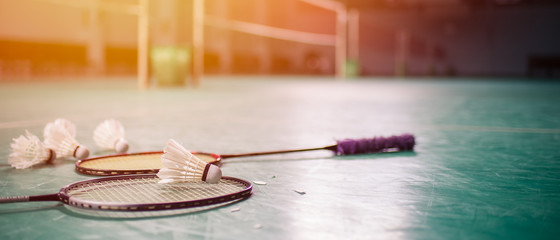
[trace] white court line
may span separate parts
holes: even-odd
[[[27,120],[7,122],[0,122],[0,129],[5,129],[25,127],[44,125],[49,122],[53,121],[57,118],[67,118],[73,120],[92,119],[92,113],[87,113],[89,114],[71,115],[62,116],[54,118],[42,119]],[[137,111],[137,112],[126,114],[114,114],[110,115],[110,118],[129,117],[137,117],[149,115],[148,111]]]
[[[467,131],[471,131],[492,132],[501,132],[522,133],[531,133],[554,134],[560,134],[560,129],[542,128],[524,128],[504,127],[482,126],[471,126],[449,125],[434,125],[430,126],[424,126],[420,128],[442,130]]]
[[[505,127],[483,126],[472,126],[450,125],[424,125],[417,128],[424,129],[442,130],[459,131],[470,131],[493,132],[529,133],[554,134],[560,134],[560,129],[548,128],[523,128]],[[44,119],[28,120],[8,122],[0,122],[0,129],[4,129],[33,126],[42,125],[54,120],[54,118],[50,118],[48,119]],[[66,116],[66,118],[75,119],[86,119],[91,118],[91,114],[78,115]],[[129,117],[134,116],[143,116],[147,115],[147,112],[141,112],[136,112],[132,114],[120,115],[123,116]],[[112,118],[118,118],[118,115],[113,115]]]
[[[54,120],[55,119],[51,119],[45,120],[47,119],[40,119],[38,120],[28,120],[20,121],[6,122],[0,123],[0,129],[5,129],[23,127],[34,126],[39,125],[46,124],[46,123]]]

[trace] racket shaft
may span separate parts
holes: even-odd
[[[247,153],[235,154],[222,154],[221,157],[225,159],[226,158],[244,157],[253,156],[265,155],[278,154],[309,151],[324,150],[334,150],[336,149],[336,145],[332,145],[332,146],[321,147],[315,148],[299,149],[285,150],[276,151],[260,152]]]
[[[410,134],[404,134],[399,136],[394,136],[386,138],[382,137],[357,139],[348,139],[340,141],[337,141],[337,144],[323,147],[299,149],[286,150],[262,152],[258,152],[237,154],[222,154],[221,157],[225,159],[228,158],[276,154],[277,154],[321,150],[329,150],[335,152],[336,155],[346,155],[370,153],[393,152],[404,150],[412,150],[414,145],[414,136]]]
[[[27,196],[22,196],[4,197],[0,198],[0,203],[9,203],[22,202],[43,201],[60,201],[58,197],[58,194],[49,194],[45,195]]]

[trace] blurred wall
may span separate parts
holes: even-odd
[[[540,68],[530,72],[533,61],[538,67],[552,62],[560,57],[560,33],[556,26],[560,21],[560,5],[552,1],[515,1],[521,4],[497,5],[482,0],[475,6],[464,4],[441,6],[392,7],[373,5],[358,8],[360,15],[359,56],[360,74],[367,76],[395,76],[400,64],[404,64],[405,76],[494,76],[521,77],[530,74],[537,76],[558,77],[560,69],[552,63],[552,69]],[[136,6],[138,0],[90,0],[76,1],[34,0],[0,0],[0,76],[13,75],[33,76],[38,75],[66,75],[99,74],[106,75],[136,75],[137,16],[128,8]],[[205,26],[205,73],[210,74],[311,74],[332,75],[334,71],[334,48],[330,47],[262,37],[212,26]],[[205,12],[207,16],[294,30],[323,34],[335,34],[335,13],[297,0],[205,0]],[[151,3],[151,44],[156,45],[191,45],[191,1],[162,0]],[[397,39],[404,37],[405,47]]]
[[[24,76],[106,74],[135,74],[136,60],[136,39],[137,30],[136,25],[137,19],[135,15],[114,9],[103,9],[102,4],[107,1],[86,0],[82,1],[18,0],[0,0],[0,71],[1,75],[7,75]],[[122,0],[111,1],[112,5],[118,8],[119,4],[134,4],[138,1]]]
[[[528,75],[530,59],[536,56],[547,56],[560,59],[560,33],[557,26],[560,21],[560,4],[526,4],[499,6],[489,4],[473,8],[467,6],[443,8],[438,11],[427,9],[370,9],[361,12],[360,31],[360,41],[362,69],[364,75],[392,75],[395,62],[395,53],[398,47],[395,40],[399,32],[404,30],[409,33],[407,66],[409,75],[438,75],[523,77]],[[541,69],[534,75],[538,77],[547,77],[545,70]],[[560,76],[560,66],[556,66],[554,78]]]

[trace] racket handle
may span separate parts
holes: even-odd
[[[29,196],[14,196],[12,197],[4,197],[0,198],[0,203],[6,203],[23,202],[28,202],[29,200]]]
[[[413,151],[415,143],[415,139],[414,135],[410,134],[402,134],[404,135],[385,137],[380,137],[357,139],[346,139],[337,141],[336,150],[335,150],[336,155],[348,155],[359,154],[378,153],[385,152],[408,151]]]
[[[8,203],[23,202],[44,201],[60,201],[58,194],[48,194],[46,195],[26,196],[1,197],[0,199],[0,203]]]

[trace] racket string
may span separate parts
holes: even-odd
[[[161,161],[161,157],[162,153],[158,152],[152,153],[131,154],[125,155],[117,155],[102,157],[79,162],[77,166],[77,170],[87,174],[98,175],[110,175],[123,174],[115,172],[119,171],[131,172],[125,174],[137,173],[141,173],[141,170],[152,170],[156,172],[163,167]],[[195,156],[204,161],[209,163],[218,161],[216,156],[199,153],[195,153]]]
[[[102,181],[75,187],[68,190],[68,194],[78,201],[92,201],[106,203],[141,204],[188,201],[215,197],[235,193],[247,187],[241,183],[234,181],[223,179],[217,184],[210,184],[200,181],[186,182],[182,182],[170,184],[162,184],[158,183],[159,178],[150,177],[148,178],[140,178],[134,179]]]
[[[87,161],[81,162],[80,167],[89,169],[112,170],[130,170],[132,171],[136,169],[159,169],[162,167],[160,157],[161,159],[161,153],[155,153],[151,154],[128,155],[118,156],[114,156]]]
[[[117,203],[140,202],[148,202],[156,200],[150,193],[152,192],[147,188],[141,185],[145,185],[143,177],[139,179],[134,179],[124,182],[121,180],[113,180],[100,182],[96,182],[89,184],[86,186],[80,186],[80,188],[73,191],[69,191],[68,193],[75,198],[92,201],[108,203],[113,202]]]

